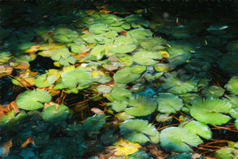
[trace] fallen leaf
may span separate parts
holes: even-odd
[[[127,156],[136,152],[140,149],[138,148],[142,148],[140,147],[142,146],[137,143],[134,143],[127,140],[124,140],[122,137],[120,140],[115,143],[114,142],[114,146],[110,146],[109,149],[111,149],[114,154],[114,155],[119,156]]]
[[[26,140],[21,146],[23,148],[27,147],[30,143],[31,144],[35,145],[35,144],[34,140],[30,137],[29,136]]]
[[[170,56],[168,52],[166,51],[160,51],[161,56],[165,58],[169,58]]]
[[[10,139],[10,140],[6,142],[0,147],[1,149],[0,153],[0,157],[6,157],[9,153],[12,146],[12,139]]]
[[[40,47],[40,45],[32,45],[27,51],[26,49],[26,53],[35,53],[37,50],[38,52],[38,50]]]
[[[11,66],[3,64],[4,65],[0,65],[0,78],[4,76],[11,75],[13,70],[13,68]]]
[[[91,111],[96,114],[104,114],[104,113],[101,109],[94,107],[90,109],[92,110]]]

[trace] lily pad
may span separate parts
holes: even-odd
[[[215,99],[209,99],[211,100],[201,101],[200,101],[192,105],[192,106],[190,109],[190,113],[192,117],[199,121],[207,124],[220,125],[227,123],[231,118],[223,113],[229,113],[231,109],[232,105],[227,100]]]
[[[153,33],[148,29],[140,28],[136,29],[134,29],[127,32],[127,35],[131,37],[132,38],[133,38],[139,43],[145,40],[152,38]]]
[[[137,46],[133,38],[132,38],[128,36],[120,36],[116,38],[114,42],[113,46],[109,51],[112,53],[116,54],[121,53],[119,54],[129,53],[135,50]]]
[[[181,99],[177,96],[170,93],[160,93],[158,99],[157,97],[158,107],[158,111],[162,113],[168,113],[166,114],[175,113],[178,111],[183,107],[183,103],[182,99]]]
[[[17,97],[16,102],[19,108],[26,110],[36,110],[38,109],[43,108],[44,104],[43,106],[44,103],[49,103],[51,100],[51,96],[47,91],[41,90],[28,90],[22,93]]]
[[[229,91],[234,94],[237,95],[238,95],[238,76],[234,76],[234,78],[233,76],[225,86],[228,90]]]
[[[202,91],[202,95],[203,94],[207,97],[209,98],[210,97],[216,98],[220,97],[224,94],[225,90],[223,88],[216,86],[211,86],[207,88]]]
[[[147,121],[145,120],[136,119],[134,120],[127,120],[123,122],[120,126],[120,134],[126,139],[132,142],[136,142],[142,144],[147,142],[151,142],[156,144],[157,143],[159,142],[159,133],[155,127]]]
[[[39,76],[38,76],[35,81],[35,85],[39,88],[49,87],[51,85],[57,80],[57,76],[56,76],[52,74],[52,75],[47,74],[43,74]]]
[[[184,128],[176,127],[170,127],[162,130],[160,134],[160,138],[161,146],[165,149],[169,151],[178,152],[192,152],[192,149],[188,146],[192,146],[195,147],[203,142],[196,134],[190,133],[192,132]]]
[[[54,105],[49,106],[42,112],[42,116],[43,120],[49,122],[53,123],[66,120],[70,112],[70,109],[66,106],[62,104],[58,106]]]
[[[122,84],[126,84],[134,81],[139,78],[141,74],[139,73],[135,73],[131,72],[134,70],[132,68],[128,67],[125,68],[120,70],[115,73],[113,77],[116,83]]]
[[[151,97],[144,96],[138,95],[137,96],[133,96],[129,99],[128,104],[129,108],[125,109],[125,113],[134,116],[146,116],[152,113],[156,110],[157,106],[157,104],[156,100]]]
[[[103,127],[106,122],[105,117],[105,115],[97,115],[87,118],[87,120],[83,123],[83,127],[86,131],[90,132],[91,131],[97,131]]]
[[[89,28],[89,32],[93,34],[101,34],[106,32],[110,30],[109,29],[107,25],[103,24],[93,24],[95,25],[91,25]]]
[[[8,126],[12,126],[12,124],[14,124],[22,119],[28,115],[23,111],[17,114],[15,114],[17,113],[13,110],[9,112],[5,115],[0,118],[0,127]]]
[[[112,96],[114,100],[122,101],[126,101],[131,97],[131,93],[128,89],[124,88],[116,87],[115,89],[114,87],[111,93],[111,97]]]
[[[212,131],[211,130],[206,124],[193,120],[189,122],[182,127],[185,128],[189,130],[193,133],[198,135],[206,139],[211,139],[212,135]]]
[[[69,28],[65,27],[61,27],[57,28],[54,32],[53,39],[57,42],[64,43],[68,43],[72,42],[77,39],[80,38],[77,32]]]
[[[92,77],[90,72],[83,70],[78,69],[74,69],[69,71],[64,72],[61,74],[62,82],[63,86],[66,88],[75,88],[79,86],[80,87],[85,87],[86,85],[86,87],[90,85],[93,81]]]
[[[173,75],[168,75],[164,83],[162,83],[162,88],[169,90],[167,91],[174,94],[182,94],[193,91],[196,91],[197,87],[197,82],[192,80],[182,80],[178,78]]]
[[[159,60],[163,58],[162,57],[160,53],[158,52],[152,52],[144,50],[141,50],[137,52],[133,55],[133,60],[137,63],[141,65],[153,65],[157,63],[158,63]]]

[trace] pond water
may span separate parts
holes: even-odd
[[[0,1],[0,139],[0,157],[8,159],[72,159],[77,158],[106,159],[181,158],[197,158],[212,157],[224,159],[231,159],[237,157],[238,147],[238,56],[237,3],[230,1],[150,1],[110,1],[106,2],[84,1],[38,1]]]

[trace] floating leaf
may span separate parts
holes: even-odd
[[[180,80],[180,79],[172,75],[168,75],[170,76],[167,76],[166,81],[162,84],[162,88],[167,89],[168,89],[168,92],[176,94],[183,94],[188,92],[195,91],[197,88],[196,84],[197,85],[196,81],[189,80],[183,81],[185,80]]]
[[[191,54],[189,50],[184,48],[182,48],[184,47],[179,45],[175,45],[167,49],[170,55],[169,60],[169,61],[172,65],[177,66],[186,62],[191,56]]]
[[[13,110],[7,113],[7,114],[2,116],[0,119],[0,127],[8,126],[12,126],[12,124],[14,124],[22,119],[27,116],[25,112],[23,111],[17,114],[16,114],[15,110]]]
[[[160,59],[162,59],[162,57],[160,53],[158,52],[152,52],[144,50],[141,50],[137,52],[133,55],[133,60],[137,63],[141,65],[153,65],[159,62],[157,61]]]
[[[211,139],[212,135],[212,131],[211,130],[206,124],[193,120],[189,122],[182,127],[185,128],[189,130],[193,133],[202,137],[206,139]]]
[[[175,113],[180,110],[183,106],[183,101],[179,97],[174,95],[170,93],[160,93],[158,99],[157,97],[158,107],[158,111],[162,113],[166,113],[170,114],[171,113]]]
[[[157,143],[159,142],[159,133],[155,127],[149,123],[147,122],[149,121],[136,119],[134,120],[127,120],[123,122],[120,126],[120,134],[124,136],[124,138],[132,142],[136,142],[142,144],[147,142],[151,142],[156,144]]]
[[[148,29],[140,28],[138,29],[134,29],[127,32],[127,35],[131,37],[132,38],[133,38],[138,42],[143,42],[141,41],[146,40],[152,38],[153,33],[149,30]]]
[[[229,113],[232,105],[226,100],[214,99],[209,99],[211,100],[201,101],[200,101],[192,105],[191,109],[190,107],[190,112],[191,116],[195,118],[197,120],[204,123],[216,125],[221,125],[227,123],[230,119],[230,117],[226,115],[222,114],[223,113]]]
[[[50,122],[53,123],[61,121],[64,121],[68,116],[70,112],[69,108],[66,106],[62,104],[58,106],[54,105],[51,105],[46,108],[42,113],[42,117],[44,121]]]
[[[225,71],[232,75],[238,75],[238,59],[237,52],[229,52],[227,53],[216,62],[218,63],[220,68]]]
[[[115,145],[110,147],[113,149],[112,151],[115,155],[120,156],[127,156],[134,153],[138,151],[139,147],[140,149],[141,147],[139,144],[131,142],[127,140],[125,140],[121,138],[121,139],[112,145]]]
[[[54,32],[53,39],[57,42],[64,43],[68,43],[72,42],[77,39],[80,38],[77,32],[69,28],[64,27],[61,27],[57,28]]]
[[[234,76],[234,78],[233,76],[225,86],[230,92],[236,95],[238,95],[238,76]]]
[[[113,88],[113,89],[111,93],[111,97],[112,96],[114,100],[125,101],[126,101],[131,97],[131,93],[128,89],[124,88],[117,87]]]
[[[120,70],[115,73],[113,77],[116,83],[124,84],[132,82],[139,78],[141,74],[139,73],[132,73],[133,69],[129,67],[127,67],[125,68]]]
[[[125,109],[125,112],[130,115],[135,116],[146,116],[152,113],[156,110],[157,106],[157,102],[152,98],[151,97],[143,96],[137,95],[139,96],[133,96],[129,99],[128,104],[129,108]]]
[[[43,74],[39,76],[38,76],[35,81],[35,85],[39,88],[49,87],[51,85],[57,80],[57,76],[53,75]]]
[[[168,127],[170,128],[166,128],[161,131],[160,138],[161,146],[165,149],[169,151],[180,152],[191,152],[192,150],[189,146],[189,145],[195,147],[203,142],[198,136],[192,133],[188,130],[184,128],[174,127]]]
[[[106,121],[105,119],[105,115],[101,114],[98,115],[97,115],[87,118],[87,119],[83,124],[84,129],[87,131],[96,131],[102,128],[104,125]]]
[[[49,93],[47,91],[41,90],[28,90],[22,93],[17,97],[16,102],[19,108],[27,110],[36,110],[40,108],[43,108],[43,103],[49,103],[51,101],[51,97]]]
[[[216,98],[220,97],[224,94],[225,90],[223,88],[216,86],[211,86],[207,88],[202,91],[202,95],[203,94],[207,97],[209,98],[210,97]]]
[[[71,70],[67,72],[63,72],[61,75],[62,81],[61,81],[64,87],[67,88],[75,88],[79,86],[80,87],[86,87],[90,85],[93,81],[91,75],[91,73],[87,71],[83,70],[75,69],[73,70]]]
[[[152,51],[158,51],[166,48],[166,44],[167,44],[166,40],[165,40],[161,38],[152,38],[150,39],[149,39],[140,43],[141,47],[147,50]]]
[[[238,152],[238,150],[233,148],[225,147],[226,148],[222,148],[216,151],[215,156],[219,159],[234,159],[238,156],[236,155]]]
[[[89,32],[93,34],[101,34],[109,30],[108,26],[104,24],[93,24],[95,25],[91,25],[89,28]]]
[[[120,53],[129,53],[135,50],[137,46],[134,40],[133,39],[133,38],[126,36],[120,36],[116,38],[114,42],[113,46],[109,51],[115,54]]]

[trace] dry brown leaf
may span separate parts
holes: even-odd
[[[11,75],[13,70],[13,68],[11,66],[3,64],[4,65],[0,65],[0,78],[4,76]]]
[[[6,157],[9,153],[12,146],[12,139],[10,139],[10,140],[4,143],[1,147],[3,150],[2,152],[1,150],[0,157]]]
[[[31,144],[35,145],[35,144],[34,140],[30,137],[29,136],[26,140],[21,146],[23,148],[27,147],[30,143]]]
[[[96,114],[104,114],[104,113],[101,109],[94,107],[90,109],[92,110],[91,111]]]

